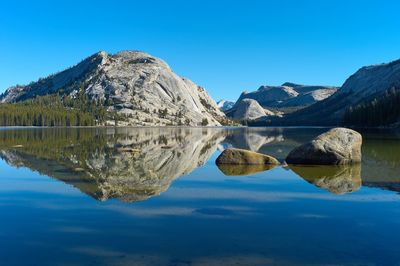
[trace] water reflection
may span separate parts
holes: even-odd
[[[72,185],[81,191],[95,198],[103,201],[112,198],[116,198],[128,202],[144,200],[165,191],[176,178],[189,173],[197,167],[205,163],[215,151],[219,142],[223,139],[222,131],[216,130],[174,129],[170,128],[158,129],[147,128],[139,130],[119,129],[88,129],[84,130],[70,129],[58,129],[43,131],[33,130],[33,135],[26,130],[2,131],[2,148],[0,155],[8,164],[19,167],[24,166]]]
[[[349,166],[301,166],[289,165],[290,169],[308,182],[318,187],[325,189],[330,192],[336,194],[342,194],[354,192],[358,190],[361,186],[362,181],[361,178],[361,164]]]
[[[367,138],[362,148],[363,158],[362,174],[363,186],[380,188],[382,189],[400,192],[400,136],[386,133],[378,132],[379,135],[373,134],[366,135]]]
[[[174,180],[189,173],[209,160],[214,153],[227,147],[242,148],[269,154],[281,160],[296,146],[311,139],[327,129],[300,129],[222,128],[107,128],[70,129],[13,129],[0,131],[0,157],[10,165],[17,167],[25,167],[72,185],[93,198],[103,201],[113,198],[128,202],[141,201],[166,191]],[[357,191],[361,185],[386,189],[400,192],[400,141],[392,138],[375,138],[365,134],[363,149],[363,166],[343,167],[310,167],[290,166],[291,171],[315,186],[335,194],[343,194]],[[223,165],[218,168],[224,175],[231,176],[251,175],[270,170],[271,166],[242,166]]]
[[[264,172],[272,169],[276,167],[276,165],[238,165],[222,164],[217,165],[217,166],[222,173],[227,176],[243,176],[255,174],[260,172]]]

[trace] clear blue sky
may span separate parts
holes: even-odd
[[[0,93],[11,85],[27,83],[75,64],[84,58],[100,50],[112,53],[122,50],[143,50],[168,62],[175,72],[205,87],[216,100],[222,98],[236,100],[242,90],[254,90],[263,84],[278,85],[286,81],[311,84],[341,85],[348,76],[364,65],[387,62],[400,58],[400,1],[327,1],[291,1],[287,0],[273,1],[219,1],[215,0],[189,1],[74,1],[5,1],[0,2]]]

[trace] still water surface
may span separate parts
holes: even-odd
[[[256,167],[216,167],[215,160],[225,147],[238,147],[269,154],[282,161],[291,149],[325,131],[323,128],[250,129],[244,128],[145,128],[93,129],[0,129],[0,265],[400,265],[400,136],[394,133],[382,132],[363,132],[363,162],[361,166],[345,167],[311,167],[281,166],[271,169]]]

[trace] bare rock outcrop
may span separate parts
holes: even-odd
[[[350,107],[353,108],[371,101],[384,95],[392,89],[396,90],[400,90],[400,60],[388,63],[363,67],[348,78],[337,92],[331,96],[308,107],[288,115],[281,121],[276,122],[282,125],[306,125],[311,126],[320,125],[335,126],[343,123],[345,113]]]
[[[224,112],[230,109],[234,106],[235,102],[226,100],[221,100],[217,102],[217,106],[218,106],[220,110]]]
[[[298,147],[291,151],[285,160],[289,164],[304,164],[327,165],[340,165],[356,163],[361,163],[361,155],[362,135],[353,130],[345,128],[334,128],[320,135],[313,140]]]
[[[299,107],[303,107],[308,106],[329,97],[336,92],[338,88],[331,86],[315,86],[301,85],[287,82],[280,86],[261,86],[258,90],[250,92],[243,92],[240,96],[235,105],[237,105],[244,99],[252,99],[257,101],[262,107],[267,108],[272,108],[270,107],[278,108]]]
[[[245,98],[247,99],[243,99],[237,104],[232,108],[230,110],[226,111],[226,115],[236,120],[244,121],[255,120],[264,118],[268,116],[275,116],[275,113],[260,106],[260,104],[255,100]]]
[[[225,116],[219,109],[216,103],[208,94],[206,90],[187,79],[180,77],[162,60],[140,51],[125,51],[115,54],[108,54],[104,52],[97,53],[84,60],[75,66],[68,69],[32,83],[26,86],[19,86],[10,88],[0,96],[0,103],[13,103],[43,95],[58,93],[61,97],[68,96],[75,98],[82,92],[88,96],[90,100],[100,103],[110,112],[117,112],[122,118],[118,125],[206,125],[220,125],[219,121],[223,120]],[[112,125],[115,121],[108,121]]]

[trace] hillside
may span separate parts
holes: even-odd
[[[234,106],[235,102],[230,101],[226,100],[221,100],[217,102],[217,105],[222,112],[224,112],[230,109]]]
[[[277,125],[338,125],[343,124],[347,125],[372,126],[388,125],[400,121],[400,119],[396,112],[398,112],[398,105],[396,101],[400,87],[400,60],[389,63],[364,67],[348,78],[338,92],[328,98],[296,112],[287,115],[281,119],[277,119],[271,123]]]
[[[115,119],[119,125],[190,125],[194,126],[201,125],[218,125],[225,120],[225,116],[219,109],[217,105],[204,88],[200,87],[189,80],[178,76],[172,70],[164,61],[143,52],[135,51],[125,51],[115,54],[97,53],[87,58],[75,66],[63,71],[31,83],[25,86],[17,86],[9,88],[0,97],[0,102],[12,104],[49,95],[58,95],[66,110],[74,110],[79,107],[73,102],[84,99],[88,105],[93,105],[105,110],[104,121],[96,120],[97,124],[115,125]]]
[[[244,98],[246,99],[243,99],[237,104],[232,108],[226,111],[225,112],[227,116],[237,121],[239,121],[243,122],[261,119],[265,119],[270,116],[275,116],[275,113],[267,109],[265,109],[259,105],[259,104],[256,100],[250,99]]]
[[[263,108],[288,109],[292,108],[299,109],[309,106],[330,96],[337,91],[337,87],[323,86],[315,86],[301,85],[287,82],[279,86],[261,86],[258,90],[250,92],[243,92],[235,103],[238,104],[243,99],[252,99],[257,101]]]

